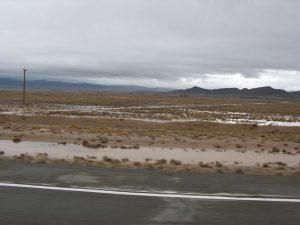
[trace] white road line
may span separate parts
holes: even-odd
[[[48,186],[34,185],[24,184],[4,183],[0,183],[0,187],[12,187],[16,188],[39,189],[47,190],[64,191],[74,192],[95,193],[102,194],[121,195],[130,196],[151,197],[174,198],[196,199],[209,200],[219,200],[242,201],[247,201],[270,202],[281,202],[296,203],[300,203],[300,199],[282,198],[271,198],[253,197],[219,196],[201,195],[179,194],[158,193],[142,192],[117,191],[109,190],[94,189],[80,188],[64,187]]]

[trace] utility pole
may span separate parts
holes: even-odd
[[[26,103],[25,101],[25,97],[26,83],[26,73],[27,69],[24,68],[23,71],[24,78],[23,79],[23,105],[27,104]]]

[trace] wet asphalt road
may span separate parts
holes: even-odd
[[[258,202],[230,201],[205,200],[132,196],[124,196],[103,194],[17,188],[7,187],[0,187],[0,225],[31,225],[40,224],[51,225],[70,224],[74,225],[113,224],[191,224],[254,225],[284,225],[298,225],[300,220],[300,203]],[[210,174],[188,173],[170,173],[159,171],[121,169],[110,169],[90,167],[71,166],[17,163],[0,161],[0,182],[27,183],[40,185],[44,184],[69,187],[71,186],[134,190],[161,191],[176,191],[182,193],[208,194],[215,193],[248,194],[252,196],[269,195],[279,195],[289,198],[300,198],[300,176],[283,177],[279,176],[255,176],[236,174]]]

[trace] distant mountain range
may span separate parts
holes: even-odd
[[[176,94],[178,94],[182,96],[206,96],[210,97],[215,96],[230,97],[251,98],[300,98],[300,91],[292,92],[288,92],[284,90],[280,89],[275,89],[269,86],[249,89],[246,88],[242,89],[234,88],[230,88],[212,89],[214,90],[200,88],[200,87],[195,86],[193,87],[188,89],[182,90],[177,90],[171,91],[171,93]]]
[[[284,90],[280,89],[275,89],[269,86],[249,89],[227,88],[215,89],[211,90],[202,88],[195,86],[191,88],[183,90],[174,90],[166,88],[150,88],[142,86],[128,85],[102,85],[86,83],[76,83],[56,81],[40,80],[27,80],[26,85],[27,89],[32,90],[47,90],[70,91],[74,90],[83,91],[100,91],[123,92],[165,92],[170,94],[174,94],[182,96],[191,96],[214,97],[228,97],[251,98],[295,98],[300,99],[300,91],[292,92],[288,92]],[[0,89],[22,89],[23,81],[14,79],[6,78],[0,78]]]
[[[150,88],[141,86],[129,85],[101,85],[85,83],[76,83],[56,81],[40,80],[27,80],[26,85],[27,89],[34,90],[55,90],[68,91],[72,90],[87,91],[105,91],[128,92],[137,91],[154,92],[166,92],[172,90],[165,88]],[[0,89],[22,89],[23,81],[14,79],[6,78],[0,78]]]

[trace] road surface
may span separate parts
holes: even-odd
[[[230,225],[234,224],[279,225],[298,225],[300,220],[300,202],[289,202],[288,199],[300,200],[300,176],[256,176],[237,174],[210,174],[188,173],[173,173],[158,171],[102,168],[77,166],[34,164],[0,161],[0,184],[15,184],[15,187],[0,186],[0,225],[32,225],[39,224],[50,225],[57,224],[87,225],[100,224],[111,225],[125,224],[136,225],[149,224],[203,224]],[[186,196],[209,196],[205,199],[177,197],[168,197],[175,194]],[[119,192],[141,193],[137,196],[129,195],[120,195]],[[217,196],[233,198],[232,200],[212,199]],[[268,202],[268,199],[283,199],[283,201]],[[102,190],[109,190],[116,194],[101,193]],[[97,193],[86,192],[83,190],[96,190],[101,190]],[[255,201],[244,201],[243,198],[251,198]],[[53,191],[47,187],[59,187]],[[147,193],[154,193],[154,196],[146,196]],[[31,188],[32,187],[45,187],[47,189]],[[22,188],[22,184],[29,185]],[[258,202],[254,199],[263,199]],[[84,191],[71,191],[78,189]]]

